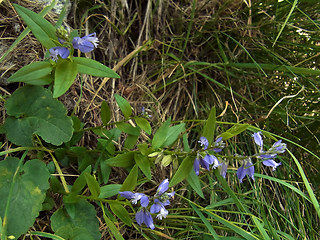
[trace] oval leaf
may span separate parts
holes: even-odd
[[[45,48],[49,49],[56,46],[56,44],[51,40],[57,40],[57,38],[55,32],[56,31],[53,25],[52,25],[46,20],[41,16],[34,12],[19,5],[15,4],[13,4],[14,7],[17,12],[21,18],[25,21],[27,25],[31,30],[33,34],[37,39]]]
[[[100,188],[99,184],[95,178],[91,175],[88,173],[84,173],[84,174],[87,184],[92,196],[95,198],[97,198],[100,194]]]
[[[120,109],[125,117],[125,118],[129,118],[132,114],[132,110],[130,105],[128,101],[119,95],[117,94],[114,95],[114,96],[117,103]]]
[[[216,110],[214,106],[210,111],[208,119],[206,120],[205,125],[203,129],[202,136],[207,138],[209,145],[211,144],[214,138],[214,136],[216,125]]]
[[[104,101],[103,101],[101,105],[101,114],[100,112],[101,119],[104,125],[107,125],[108,121],[109,122],[111,118],[111,113],[109,105]]]
[[[78,72],[84,74],[86,74],[99,77],[118,78],[120,78],[120,76],[111,69],[102,64],[101,63],[94,60],[88,58],[78,57],[72,57],[73,61],[78,64]]]
[[[130,216],[126,209],[120,204],[116,202],[112,202],[114,203],[109,203],[110,208],[112,212],[124,222],[127,226],[131,226],[132,225],[132,221]]]
[[[136,123],[138,127],[139,127],[143,130],[148,134],[150,135],[151,133],[151,128],[150,124],[147,119],[140,117],[136,117],[135,120]]]
[[[125,180],[120,190],[121,191],[132,191],[135,187],[137,182],[138,172],[138,167],[136,164],[131,170],[129,174]]]
[[[77,64],[67,59],[59,59],[55,70],[55,77],[54,84],[53,97],[56,98],[60,97],[62,95],[67,91],[74,81],[76,77],[77,73]]]
[[[174,176],[172,178],[170,182],[169,187],[172,187],[184,180],[189,174],[193,166],[194,161],[194,157],[190,156],[187,156],[182,162]]]
[[[171,122],[171,118],[170,118],[165,122],[164,122],[160,128],[156,131],[152,140],[152,148],[155,150],[162,146],[163,144],[166,140],[169,129],[169,126]]]
[[[108,184],[110,185],[102,186],[100,189],[100,193],[99,198],[107,198],[117,195],[119,193],[120,189],[123,186],[120,184]]]
[[[246,130],[250,125],[246,124],[237,124],[233,126],[225,132],[220,135],[223,139],[224,140],[226,140],[235,136]]]
[[[53,77],[51,75],[52,69],[52,65],[48,62],[34,62],[22,68],[12,75],[8,80],[8,82],[22,82],[33,85],[45,85],[49,84],[53,81]]]
[[[141,170],[150,181],[152,177],[151,172],[150,162],[148,157],[139,153],[136,153],[134,156],[135,161]]]
[[[132,152],[125,152],[127,153],[119,154],[116,157],[110,158],[105,161],[109,166],[118,167],[122,167],[126,168],[127,167],[131,167],[134,163],[134,153]]]

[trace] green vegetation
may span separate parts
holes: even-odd
[[[320,118],[319,52],[320,46],[320,2],[316,0],[232,0],[218,1],[210,0],[176,1],[162,0],[128,1],[99,1],[79,0],[73,3],[68,14],[65,7],[60,16],[48,15],[55,2],[40,12],[27,0],[15,2],[38,13],[34,13],[16,5],[17,12],[43,46],[49,49],[61,45],[53,31],[64,22],[71,28],[68,58],[43,61],[38,55],[49,58],[26,28],[18,37],[9,31],[5,37],[17,39],[0,59],[1,67],[5,70],[1,77],[14,83],[1,87],[1,106],[6,115],[2,117],[2,147],[0,156],[7,156],[0,163],[0,195],[3,200],[0,204],[0,232],[1,240],[22,235],[20,239],[99,239],[173,239],[320,239],[320,174],[319,122]],[[170,213],[161,220],[156,219],[157,214],[152,214],[155,228],[147,227],[147,219],[140,227],[134,216],[146,200],[141,198],[146,194],[151,200],[169,197],[158,189],[164,179],[169,179],[168,192],[176,192],[165,209]],[[287,151],[276,156],[274,160],[282,164],[274,171],[263,164],[262,153],[251,134],[262,131],[265,151],[280,139],[287,145]],[[210,153],[229,165],[225,179],[221,174],[221,166],[208,171],[201,167],[198,177],[194,170],[194,160]],[[71,43],[72,39],[94,32],[99,40],[98,48],[85,54]],[[254,181],[247,175],[240,184],[236,170],[248,159],[254,164]],[[35,48],[15,70],[7,66],[29,44]],[[226,144],[221,153],[214,150],[215,141],[220,135]],[[128,192],[121,197],[118,193],[126,191],[140,193],[137,206],[131,202],[134,197]],[[209,147],[208,151],[198,142],[201,136],[207,137]],[[4,1],[2,8],[10,14],[14,9],[11,3]],[[37,85],[49,85],[48,89],[38,86],[23,87],[15,82]],[[33,204],[33,211],[29,214],[18,215]],[[24,202],[19,194],[33,196]],[[36,93],[46,95],[45,99],[37,97]],[[45,14],[52,25],[42,19]],[[35,40],[27,44],[26,37]],[[5,187],[3,182],[13,182]],[[54,118],[47,118],[53,112]]]

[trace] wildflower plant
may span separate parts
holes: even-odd
[[[126,228],[131,229],[148,239],[178,239],[182,238],[209,239],[231,238],[260,239],[290,239],[286,233],[272,225],[265,215],[261,218],[257,213],[269,211],[272,203],[260,201],[254,205],[252,196],[248,202],[245,196],[253,193],[256,197],[260,194],[256,179],[277,182],[298,194],[305,203],[312,202],[319,216],[317,201],[307,188],[310,197],[289,182],[273,177],[283,170],[279,159],[289,154],[294,161],[298,162],[282,139],[270,144],[275,138],[248,124],[217,122],[215,106],[211,110],[206,120],[195,120],[197,126],[186,127],[187,121],[173,122],[170,117],[160,124],[150,124],[152,116],[143,108],[135,114],[131,105],[124,97],[114,93],[114,99],[122,116],[120,121],[113,121],[111,109],[105,100],[101,105],[101,126],[85,128],[85,124],[76,115],[70,115],[58,98],[68,91],[79,73],[106,78],[119,78],[118,74],[103,64],[86,57],[99,47],[99,33],[92,32],[84,36],[59,26],[54,27],[40,15],[14,3],[14,8],[46,50],[43,61],[34,62],[20,69],[9,78],[8,82],[17,82],[25,84],[3,100],[7,117],[0,130],[6,136],[8,148],[0,153],[6,159],[0,160],[0,239],[17,239],[21,236],[40,236],[55,239],[102,239],[100,229],[110,234],[109,238],[122,240]],[[39,232],[32,228],[40,211],[50,215],[50,232]],[[94,133],[98,143],[94,149],[79,144],[84,132]],[[247,138],[246,151],[232,146],[232,139],[243,134]],[[270,176],[261,174],[261,167],[273,170]],[[62,168],[71,168],[77,174],[65,175]],[[160,171],[164,176],[159,185],[155,183]],[[218,124],[233,125],[229,129],[217,128]],[[244,193],[247,187],[244,182],[250,182],[254,188]],[[122,172],[126,179],[110,177]],[[295,230],[295,226],[289,221],[284,222]],[[232,186],[228,186],[233,178],[236,183]],[[301,166],[297,164],[299,171],[303,173]],[[189,137],[196,135],[196,139]],[[235,193],[238,189],[241,194]]]

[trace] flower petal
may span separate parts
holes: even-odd
[[[194,170],[197,176],[199,175],[199,169],[200,169],[199,165],[200,163],[199,158],[196,158],[194,162]]]
[[[134,198],[134,193],[129,191],[125,191],[123,192],[119,192],[119,193],[121,197],[126,197],[124,198],[130,199]]]
[[[161,195],[168,190],[169,183],[168,179],[166,179],[162,181],[157,190],[158,195]]]

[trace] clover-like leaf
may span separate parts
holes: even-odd
[[[13,177],[19,165],[19,159],[11,157],[7,157],[6,159],[0,162],[0,216],[3,220],[7,201],[10,201],[9,209],[6,220],[7,230],[7,235],[13,235],[18,239],[20,235],[24,234],[31,227],[42,208],[42,204],[46,196],[46,191],[49,187],[49,182],[48,182],[50,175],[45,164],[39,160],[34,159],[34,160],[27,161],[16,176],[14,183],[12,183]],[[8,199],[11,184],[14,184],[11,199]]]
[[[25,86],[20,88],[13,93],[7,101],[5,105],[9,117],[6,118],[4,127],[8,140],[17,145],[24,146],[32,146],[32,135],[37,134],[42,137],[43,140],[54,145],[59,145],[70,140],[73,132],[72,122],[71,118],[66,115],[67,111],[61,102],[53,98],[50,91],[39,86]]]

